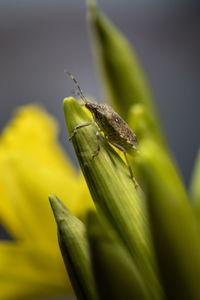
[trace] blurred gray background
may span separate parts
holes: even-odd
[[[61,129],[60,139],[64,143],[72,158],[75,159],[71,145],[65,142],[66,133],[62,109],[62,99],[72,94],[75,84],[62,72],[66,68],[71,71],[77,78],[85,94],[101,99],[100,91],[95,76],[87,28],[85,0],[0,0],[0,130],[4,127],[15,107],[24,104],[35,102],[42,103],[48,111],[58,118]],[[200,90],[199,78],[200,74],[200,1],[188,0],[122,0],[99,0],[99,6],[127,37],[134,46],[142,62],[154,92],[157,103],[159,107],[170,145],[182,172],[186,183],[188,183],[193,163],[200,142],[199,133],[200,125],[199,114],[200,104],[199,100]]]
[[[71,71],[77,78],[85,94],[93,97],[101,101],[101,96],[94,71],[86,21],[85,0],[0,0],[0,131],[4,127],[15,107],[32,102],[39,102],[58,119],[61,127],[60,139],[72,159],[76,161],[70,143],[66,142],[66,131],[62,109],[62,101],[64,97],[71,95],[74,88],[73,82],[62,72],[66,68]],[[200,1],[190,0],[109,0],[99,0],[99,6],[127,37],[135,48],[143,64],[153,90],[161,115],[171,149],[177,161],[186,183],[188,185],[194,161],[200,142],[199,134],[200,126],[199,114],[200,108],[199,96],[200,92]],[[3,229],[0,233],[2,238],[7,238],[6,234]]]

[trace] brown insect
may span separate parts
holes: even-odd
[[[130,164],[128,160],[126,152],[130,152],[132,150],[136,150],[137,145],[137,141],[136,136],[126,123],[109,105],[105,104],[100,104],[91,102],[87,100],[83,94],[81,89],[77,81],[73,75],[69,72],[65,71],[71,78],[74,82],[78,90],[78,94],[84,102],[84,106],[92,113],[93,119],[95,121],[81,124],[76,126],[73,131],[69,139],[70,141],[74,137],[78,129],[88,126],[95,123],[99,129],[98,129],[96,133],[97,141],[97,150],[92,156],[92,158],[96,157],[99,153],[100,149],[100,132],[102,131],[106,139],[114,146],[123,152],[130,172],[131,177],[134,182],[136,187],[138,186],[133,174]]]

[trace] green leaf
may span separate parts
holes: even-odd
[[[61,250],[64,262],[70,278],[73,287],[78,300],[95,300],[98,298],[96,294],[94,281],[91,269],[89,254],[89,249],[87,240],[86,235],[86,230],[84,224],[70,212],[58,198],[54,195],[50,195],[49,198],[52,209],[58,226],[58,231],[59,243]]]
[[[196,160],[194,168],[190,185],[190,192],[193,208],[198,221],[200,227],[200,149],[199,151]]]
[[[158,119],[156,110],[152,98],[152,94],[150,88],[136,54],[124,37],[105,16],[104,14],[99,11],[95,3],[93,2],[88,2],[89,20],[92,36],[92,45],[94,49],[95,62],[98,66],[103,76],[100,76],[104,84],[102,90],[106,89],[114,107],[126,121],[130,107],[134,104],[145,104],[153,119]]]
[[[96,132],[98,128],[94,125],[79,129],[72,140],[75,151],[93,199],[97,209],[103,213],[109,221],[112,226],[117,232],[120,238],[131,254],[138,268],[145,283],[149,293],[153,299],[162,299],[162,291],[157,276],[155,258],[153,253],[146,206],[142,192],[138,187],[137,191],[130,176],[128,168],[119,156],[108,143],[103,136],[100,136],[101,149],[98,156],[92,159],[92,154],[96,152],[97,148]],[[76,126],[86,122],[90,122],[91,120],[78,103],[72,98],[66,98],[64,101],[64,113],[67,126],[70,136]]]
[[[168,147],[164,139],[163,138],[155,120],[149,112],[147,108],[144,104],[135,104],[130,108],[128,118],[128,122],[130,126],[133,130],[137,137],[138,142],[140,145],[140,143],[143,139],[147,139],[147,138],[157,142],[160,146],[165,148],[166,150]]]
[[[196,222],[183,185],[166,153],[153,142],[149,140],[144,140],[140,146],[140,155],[136,158],[136,162],[139,166],[141,174],[141,183],[142,181],[148,203],[150,218],[151,229],[153,236],[155,249],[157,254],[161,275],[165,291],[169,299],[195,300],[200,299],[200,286],[199,282],[200,274],[200,240]]]
[[[88,215],[88,225],[87,227],[91,253],[92,265],[98,291],[99,291],[100,299],[107,300],[113,299],[118,300],[130,299],[145,300],[150,299],[144,283],[136,266],[131,259],[130,254],[126,250],[113,235],[110,228],[98,220],[96,213],[90,212]]]

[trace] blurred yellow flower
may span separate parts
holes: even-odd
[[[27,106],[19,109],[11,122],[3,132],[0,139],[0,221],[13,237],[14,241],[0,241],[0,300],[21,299],[33,299],[37,297],[43,297],[73,293],[66,273],[57,242],[56,227],[47,197],[51,192],[64,200],[67,206],[76,216],[83,216],[85,211],[92,203],[88,190],[80,173],[76,171],[57,141],[58,128],[54,119],[43,110],[35,106]]]

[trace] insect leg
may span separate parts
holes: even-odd
[[[138,184],[133,174],[129,161],[127,157],[126,151],[124,151],[124,155],[128,166],[131,177],[134,183],[136,188],[138,187]]]
[[[96,132],[97,142],[97,150],[94,154],[93,152],[92,159],[93,159],[99,154],[100,148],[100,132],[98,131]]]
[[[117,144],[113,143],[112,143],[114,146],[123,152],[126,160],[127,166],[128,166],[131,177],[134,183],[136,188],[138,187],[138,184],[133,174],[129,161],[127,156],[126,151],[123,147]]]
[[[69,138],[70,142],[71,141],[73,137],[74,137],[78,130],[79,129],[90,125],[94,123],[95,122],[88,122],[86,123],[85,123],[78,125],[74,128],[70,137]]]

